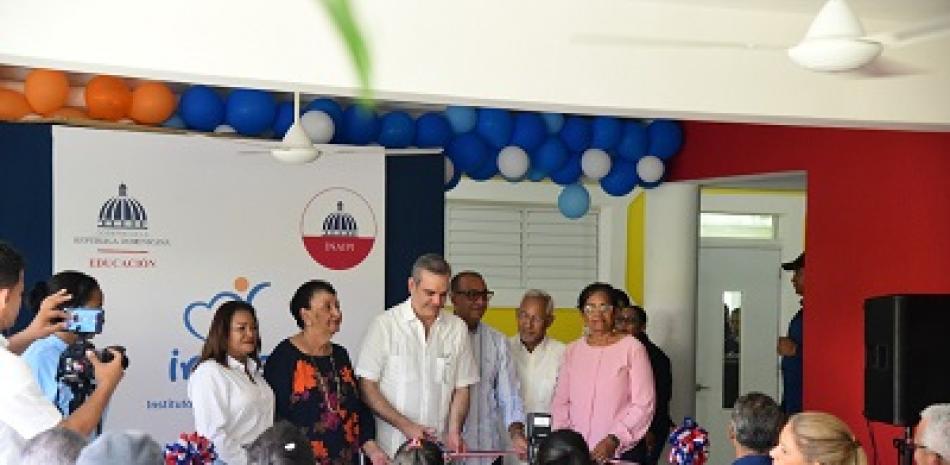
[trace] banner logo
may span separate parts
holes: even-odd
[[[139,201],[127,195],[127,187],[124,183],[119,185],[117,197],[112,197],[101,206],[99,214],[98,227],[105,228],[127,230],[144,230],[148,228],[148,220],[146,210]]]
[[[345,270],[353,268],[363,262],[372,250],[377,234],[377,225],[375,215],[368,202],[356,191],[341,187],[333,187],[320,192],[311,199],[306,206],[301,219],[301,233],[304,246],[312,258],[321,265],[332,270]]]
[[[158,267],[158,261],[151,253],[155,248],[170,246],[170,239],[154,236],[149,230],[150,226],[148,214],[142,203],[128,194],[128,187],[124,182],[118,185],[118,195],[109,198],[100,206],[94,233],[88,235],[72,237],[74,244],[93,246],[95,250],[88,260],[89,268],[132,269],[151,269]]]

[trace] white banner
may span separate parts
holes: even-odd
[[[244,154],[254,142],[213,137],[53,127],[54,236],[54,270],[80,270],[98,278],[105,295],[106,322],[103,334],[93,339],[98,348],[113,344],[127,346],[131,364],[109,407],[104,429],[149,431],[159,442],[173,442],[180,432],[195,430],[186,391],[187,378],[198,355],[214,309],[228,299],[248,300],[257,308],[265,356],[283,339],[298,332],[287,303],[298,286],[309,279],[326,279],[337,288],[344,315],[342,330],[333,340],[348,348],[354,360],[367,322],[384,307],[384,275],[385,161],[382,149],[366,147],[365,153],[329,154],[308,165],[282,165],[267,154]]]

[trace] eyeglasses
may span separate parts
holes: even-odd
[[[488,301],[494,296],[494,292],[489,290],[480,291],[478,290],[466,290],[454,292],[455,294],[464,296],[470,301],[475,301],[481,298]]]
[[[614,306],[609,304],[603,304],[597,305],[591,304],[587,304],[582,307],[583,312],[589,315],[596,312],[602,314],[610,312],[614,309]]]

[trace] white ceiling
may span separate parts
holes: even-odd
[[[922,20],[945,14],[950,14],[950,1],[946,0],[848,0],[852,8],[861,18],[869,20],[914,21]],[[815,14],[824,3],[824,0],[625,0],[635,2],[653,2],[674,3],[692,6],[715,8],[809,14]]]

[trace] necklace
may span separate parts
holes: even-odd
[[[327,356],[329,361],[330,371],[325,377],[317,361],[318,356],[309,355],[310,361],[315,368],[315,376],[323,394],[325,409],[321,416],[324,424],[329,428],[333,429],[338,426],[343,417],[342,400],[342,385],[332,353],[331,347],[331,354]],[[332,381],[335,385],[335,391],[331,392],[331,387],[328,381],[332,376]]]

